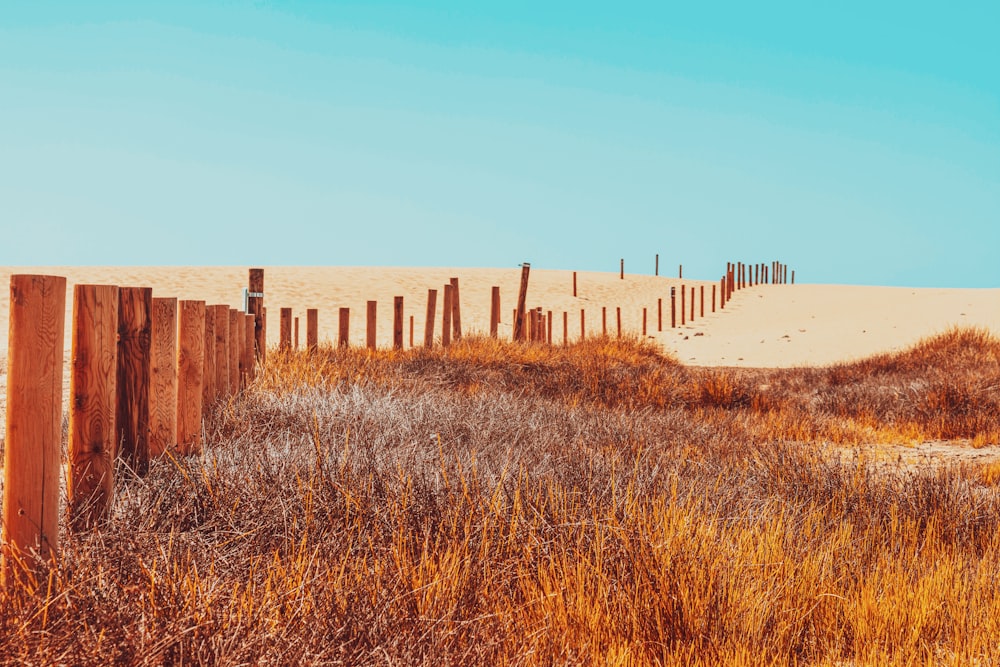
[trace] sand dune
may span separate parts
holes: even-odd
[[[553,340],[563,341],[562,312],[567,312],[569,339],[580,336],[580,310],[584,309],[587,335],[602,332],[602,307],[606,308],[608,333],[616,331],[616,308],[621,307],[624,330],[640,334],[644,307],[647,314],[647,334],[686,364],[713,366],[779,367],[828,364],[906,347],[920,339],[956,325],[980,325],[1000,334],[1000,289],[924,289],[819,285],[758,286],[739,291],[725,309],[711,314],[711,282],[626,274],[624,281],[615,273],[578,273],[578,297],[572,297],[572,272],[531,268],[528,307],[537,306],[554,313]],[[305,336],[305,308],[319,308],[319,340],[331,342],[337,338],[337,309],[351,308],[351,344],[362,345],[365,333],[365,302],[378,301],[378,344],[390,345],[393,296],[404,296],[405,340],[409,343],[409,317],[413,315],[416,344],[422,341],[428,288],[439,289],[436,331],[440,331],[441,288],[452,276],[460,279],[463,329],[467,332],[488,330],[490,286],[501,286],[501,336],[509,336],[521,270],[514,266],[505,268],[277,267],[265,267],[265,304],[269,311],[268,341],[278,342],[278,308],[290,306],[301,320],[302,340]],[[7,286],[10,273],[40,273],[66,276],[68,284],[93,283],[152,287],[156,296],[172,296],[242,307],[242,292],[249,274],[245,267],[0,267],[0,281]],[[705,318],[697,304],[695,321],[670,329],[670,287],[706,289]],[[0,299],[0,330],[7,331],[9,299]],[[67,296],[67,347],[72,290]],[[658,300],[662,300],[662,332],[659,328]],[[0,337],[0,351],[6,351],[6,335]]]

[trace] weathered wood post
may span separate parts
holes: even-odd
[[[345,348],[349,347],[349,333],[350,311],[349,307],[339,307],[338,347]]]
[[[414,343],[414,316],[410,314],[409,319],[409,346],[411,349],[415,346]]]
[[[242,357],[240,367],[243,386],[249,386],[255,376],[255,317],[251,314],[244,314],[244,335],[242,349]]]
[[[491,291],[490,331],[490,336],[497,339],[498,333],[498,328],[500,321],[500,312],[501,307],[500,300],[500,286],[492,286]]]
[[[404,313],[403,311],[404,305],[402,296],[394,296],[394,303],[393,328],[393,348],[399,350],[403,349],[403,331]]]
[[[229,335],[230,331],[229,322],[229,307],[225,304],[218,304],[213,306],[215,313],[215,366],[216,376],[215,385],[217,398],[222,398],[229,395]]]
[[[217,397],[216,380],[216,349],[215,316],[216,310],[214,305],[208,305],[205,310],[205,316],[203,350],[202,419],[206,419]]]
[[[711,298],[711,311],[712,313],[716,312],[716,297],[717,285],[713,283],[712,285]]]
[[[679,266],[678,275],[678,279],[683,279],[683,267],[681,263]]]
[[[62,392],[66,283],[64,277],[14,274],[10,279],[6,422],[2,526],[0,530],[0,585],[13,589],[16,584],[33,588],[38,584],[31,561],[33,551],[45,562],[54,562],[58,557],[58,525],[60,510],[60,467],[62,424]]]
[[[622,337],[622,329],[621,310],[620,306],[616,308],[617,335],[617,339]]]
[[[657,327],[658,332],[662,332],[663,328],[662,319],[662,298],[658,298],[657,302],[658,304],[658,311],[657,316],[658,320]]]
[[[117,438],[120,448],[120,457],[135,474],[143,476],[147,473],[149,461],[149,410],[151,359],[151,332],[152,290],[148,288],[125,287],[119,290],[119,333],[116,388],[116,418]]]
[[[264,268],[250,268],[249,273],[248,296],[248,313],[254,315],[255,329],[255,358],[259,363],[264,364],[266,353],[266,334],[264,318]]]
[[[292,309],[284,307],[280,309],[280,328],[279,349],[286,352],[290,350],[292,346]]]
[[[546,321],[547,327],[547,343],[550,347],[552,344],[552,334],[553,318],[553,314],[550,309],[547,313]]]
[[[671,287],[670,295],[671,305],[671,328],[676,328],[677,324],[676,319],[677,304],[676,301],[676,287]]]
[[[724,309],[727,301],[727,279],[724,275],[720,281],[720,309]]]
[[[243,329],[241,318],[241,314],[238,310],[230,308],[229,313],[229,356],[228,360],[229,368],[229,393],[234,396],[240,392],[240,359],[242,350],[241,346]]]
[[[206,309],[204,301],[186,300],[179,302],[179,333],[177,351],[178,381],[177,404],[177,441],[179,453],[183,455],[201,454],[201,426],[202,422],[205,373],[204,368],[206,335],[205,331]],[[254,353],[253,343],[255,328],[252,314],[246,317],[246,327],[251,344],[249,355],[252,361]]]
[[[314,352],[318,347],[318,309],[314,308],[309,308],[306,312],[307,321],[306,344],[307,348],[310,352]]]
[[[573,270],[573,297],[577,297],[577,272]]]
[[[695,320],[696,309],[695,296],[696,294],[694,285],[691,289],[690,308],[691,306],[690,317],[690,321],[693,323]]]
[[[656,254],[655,257],[654,276],[658,276],[659,272],[659,254]]]
[[[524,319],[530,267],[530,263],[526,262],[522,264],[522,271],[517,303],[514,321],[513,341],[521,341],[525,339],[525,324]]]
[[[686,323],[686,286],[682,283],[680,290],[680,295],[681,299],[680,303],[681,319],[681,324],[683,327]]]
[[[177,441],[177,360],[176,356],[177,338],[177,298],[153,298],[152,307],[151,365],[149,454],[150,458],[158,457],[169,448],[173,448]]]
[[[602,306],[601,310],[602,330],[602,335],[607,337],[607,326],[606,307]]]
[[[700,287],[700,317],[703,318],[705,317],[705,287],[703,283]]]
[[[642,310],[642,335],[644,338],[647,334],[647,308],[644,307]]]
[[[623,257],[620,261],[620,279],[623,280],[624,278],[624,261]]]
[[[437,290],[433,289],[428,289],[428,293],[426,309],[425,321],[424,344],[425,348],[432,348],[434,343],[434,331]]]
[[[791,273],[791,284],[795,285],[795,270],[792,270]]]
[[[452,305],[452,329],[453,333],[452,338],[456,341],[460,340],[462,336],[460,298],[459,279],[456,277],[450,279],[450,283],[452,287],[452,295],[451,299]]]
[[[118,287],[105,285],[74,285],[69,416],[69,449],[67,483],[70,525],[75,530],[88,530],[102,522],[108,515],[114,487],[114,457],[116,446],[115,414],[116,398]]]
[[[295,316],[293,320],[293,327],[294,331],[293,340],[293,349],[297,351],[299,348],[299,317]]]
[[[568,344],[568,312],[563,310],[563,345],[565,348]]]
[[[377,301],[369,300],[367,304],[366,331],[366,342],[367,348],[372,350],[376,349],[377,319]]]
[[[451,342],[452,326],[451,318],[452,316],[452,299],[453,289],[450,284],[445,284],[443,288],[442,319],[442,347],[450,346]]]

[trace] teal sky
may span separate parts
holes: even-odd
[[[513,266],[615,271],[622,256],[629,271],[652,273],[655,252],[665,274],[684,263],[686,277],[718,278],[727,260],[788,262],[801,282],[1000,287],[1000,3],[843,2],[833,3],[246,2],[9,2],[0,5],[0,257],[2,265],[114,264]]]

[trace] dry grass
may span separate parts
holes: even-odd
[[[442,351],[381,352],[322,350],[314,354],[272,354],[266,372],[244,398],[220,407],[210,425],[206,458],[158,461],[144,481],[120,485],[114,516],[102,530],[67,538],[61,565],[40,581],[37,592],[0,591],[0,661],[12,664],[495,664],[830,665],[997,664],[1000,660],[1000,599],[995,573],[1000,570],[1000,476],[995,465],[902,468],[871,466],[864,446],[849,460],[827,454],[827,444],[961,437],[992,444],[1000,428],[1000,342],[979,331],[953,331],[904,353],[831,368],[768,371],[688,369],[638,341],[598,339],[564,349],[472,339]]]

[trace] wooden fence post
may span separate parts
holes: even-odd
[[[393,334],[393,348],[399,350],[403,349],[403,326],[404,316],[403,309],[404,305],[402,296],[395,296],[394,301]]]
[[[552,338],[553,314],[550,309],[547,313],[546,323],[547,325],[547,342],[550,347],[552,344]]]
[[[642,335],[644,338],[647,334],[647,308],[644,307],[642,311]]]
[[[437,290],[433,289],[428,289],[428,293],[426,310],[424,344],[425,348],[432,348],[434,341],[434,330]]]
[[[58,557],[58,524],[60,512],[60,469],[62,422],[62,393],[66,284],[64,277],[14,274],[10,279],[6,422],[2,526],[0,530],[0,586],[12,588],[19,584],[34,588],[38,583],[34,575],[31,552],[36,552],[43,561],[54,562]]]
[[[621,338],[622,333],[621,309],[620,306],[616,308],[617,336],[617,338]]]
[[[201,426],[202,422],[205,373],[204,368],[206,335],[205,331],[206,309],[204,301],[186,300],[179,302],[179,332],[177,352],[178,380],[177,405],[177,440],[179,453],[183,455],[201,454]],[[251,344],[249,351],[250,360],[254,358],[253,344],[255,331],[253,316],[248,314],[246,321],[247,336]]]
[[[202,419],[207,418],[211,407],[217,398],[216,379],[216,365],[215,342],[216,338],[215,327],[215,316],[216,310],[214,305],[208,305],[205,310],[205,317],[203,351],[203,378]]]
[[[262,364],[265,360],[266,350],[266,331],[264,327],[264,305],[263,301],[264,287],[264,268],[250,268],[249,274],[248,288],[249,292],[248,301],[248,313],[254,315],[255,329],[255,359]]]
[[[177,305],[177,298],[153,298],[152,303],[151,349],[150,354],[151,360],[149,458],[156,458],[169,448],[175,447],[177,440],[177,361],[176,357]]]
[[[624,261],[623,257],[620,261],[620,279],[623,280],[624,278]]]
[[[655,254],[655,261],[654,276],[658,276],[659,274],[659,254]]]
[[[229,306],[224,304],[219,304],[212,306],[215,310],[215,364],[216,378],[215,383],[217,398],[226,397],[229,393],[229,335],[230,331],[229,324]]]
[[[293,320],[294,324],[293,326],[294,330],[293,341],[293,349],[297,351],[299,348],[299,322],[300,318],[296,315]]]
[[[318,347],[318,309],[314,308],[309,308],[306,312],[307,323],[306,342],[307,349],[311,352],[315,351]]]
[[[691,288],[691,299],[690,304],[691,308],[690,321],[693,323],[695,320],[696,307],[695,298],[696,293],[694,285]]]
[[[451,317],[452,319],[452,301],[453,289],[450,283],[443,286],[442,321],[442,347],[450,346],[451,342],[452,326]]]
[[[568,312],[563,310],[563,345],[565,348],[568,344]]]
[[[491,291],[490,333],[491,337],[496,338],[498,335],[498,328],[500,320],[500,310],[501,306],[500,301],[500,286],[492,286]]]
[[[529,275],[530,263],[526,262],[522,264],[522,271],[517,303],[514,321],[513,341],[521,341],[525,339],[525,334],[524,319]]]
[[[412,349],[414,346],[414,316],[410,314],[409,319],[409,347]]]
[[[367,304],[366,331],[366,342],[367,348],[372,350],[376,349],[377,344],[376,340],[377,328],[377,301],[369,300]]]
[[[712,313],[716,312],[716,297],[717,285],[713,283],[712,285],[711,298],[711,311]]]
[[[451,298],[452,306],[452,329],[453,333],[452,338],[456,341],[460,340],[462,336],[460,300],[459,279],[456,277],[450,279],[450,283],[452,287],[452,294]]]
[[[228,359],[229,367],[229,392],[232,396],[238,394],[240,389],[240,374],[239,370],[240,364],[242,335],[243,331],[240,312],[231,308],[228,313],[229,317],[229,355]]]
[[[601,312],[602,326],[602,335],[607,337],[606,307],[602,306]]]
[[[580,318],[581,332],[580,339],[581,341],[585,340],[585,334],[586,330],[585,321],[585,309],[581,308],[580,313]]]
[[[251,314],[243,314],[244,328],[244,333],[242,349],[242,357],[240,367],[241,371],[242,385],[247,386],[251,383],[255,376],[255,317]]]
[[[724,309],[727,299],[727,279],[725,276],[721,278],[720,285],[720,309]]]
[[[681,299],[680,303],[681,319],[681,324],[683,327],[686,323],[686,286],[682,283],[680,290],[680,295]]]
[[[700,317],[703,318],[705,317],[705,287],[702,283],[700,286]]]
[[[677,308],[676,299],[676,287],[671,287],[670,295],[671,305],[671,328],[676,328],[677,325],[676,320],[676,312]]]
[[[345,348],[349,347],[349,332],[350,310],[348,307],[339,307],[339,314],[338,347]]]
[[[679,266],[678,277],[678,279],[683,279],[683,267],[681,263]]]
[[[663,328],[662,321],[662,298],[658,298],[658,315],[657,313],[658,321],[657,328],[658,332],[662,332]]]
[[[280,329],[279,348],[284,351],[290,351],[292,344],[292,309],[284,307],[280,309]]]
[[[116,414],[117,438],[121,449],[120,456],[136,475],[143,476],[148,472],[149,456],[149,408],[152,289],[129,287],[119,290],[119,334],[116,388]]]
[[[791,273],[791,284],[795,285],[795,270],[792,270]]]
[[[116,443],[115,415],[116,394],[118,291],[117,286],[79,285],[74,286],[69,414],[69,447],[67,483],[70,525],[75,530],[88,530],[102,522],[108,515],[114,487],[114,458]]]
[[[577,272],[573,270],[573,297],[577,297]]]

